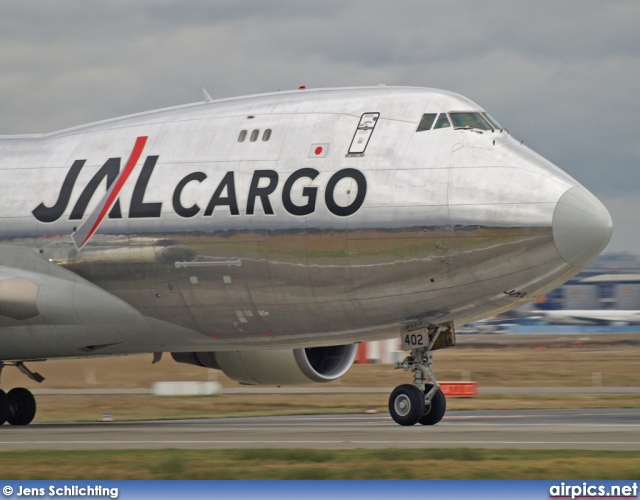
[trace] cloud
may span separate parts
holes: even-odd
[[[639,209],[632,203],[640,185],[640,155],[637,124],[640,113],[637,84],[640,79],[640,5],[636,0],[622,1],[571,0],[567,1],[526,0],[515,3],[504,0],[461,0],[456,2],[405,0],[393,3],[381,0],[342,2],[329,0],[260,2],[256,1],[157,0],[94,2],[63,0],[55,2],[5,1],[0,19],[0,132],[17,133],[48,131],[109,117],[200,100],[200,87],[204,85],[215,98],[293,88],[303,84],[312,87],[386,84],[429,86],[461,92],[486,108],[518,138],[556,163],[606,200],[624,199],[627,209]],[[630,231],[630,220],[620,222]]]

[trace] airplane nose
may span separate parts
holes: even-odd
[[[583,267],[593,260],[607,245],[612,235],[613,227],[611,216],[602,203],[584,187],[578,186],[570,189],[564,193],[558,201],[553,215],[552,228],[554,243],[561,257],[568,263],[574,266]]]

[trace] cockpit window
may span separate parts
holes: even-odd
[[[432,125],[435,120],[437,114],[435,113],[427,113],[429,114],[424,114],[420,122],[416,131],[417,132],[425,131],[430,130]]]
[[[494,128],[482,115],[481,113],[475,112],[465,112],[449,113],[455,129],[464,128],[484,130],[490,130]]]
[[[492,125],[494,129],[498,129],[502,130],[503,127],[490,115],[487,113],[483,113],[484,118],[488,120],[491,125]]]
[[[437,129],[443,128],[450,127],[450,123],[447,117],[446,113],[441,113],[438,118],[434,127],[434,130]]]

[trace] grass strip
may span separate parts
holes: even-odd
[[[363,450],[250,449],[238,450],[183,450],[173,449],[151,450],[49,451],[28,451],[0,452],[0,468],[4,480],[27,479],[302,479],[540,479],[557,480],[580,479],[606,479],[629,480],[637,479],[640,468],[640,451],[528,450],[513,450],[509,449],[483,450],[459,448],[455,449],[429,449],[412,451],[401,449]]]

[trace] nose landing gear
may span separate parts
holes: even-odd
[[[426,335],[429,341],[427,346],[417,345],[411,349],[411,354],[401,362],[396,363],[395,368],[414,371],[414,380],[413,385],[409,384],[400,385],[391,393],[389,401],[389,410],[394,422],[404,426],[410,426],[419,423],[423,425],[434,425],[441,421],[446,411],[446,399],[440,388],[432,369],[433,357],[432,351],[437,348],[449,347],[455,344],[455,334],[452,327],[448,326],[444,333],[442,342],[438,342],[442,329],[438,327],[430,327],[426,329]],[[403,344],[408,344],[403,339]]]

